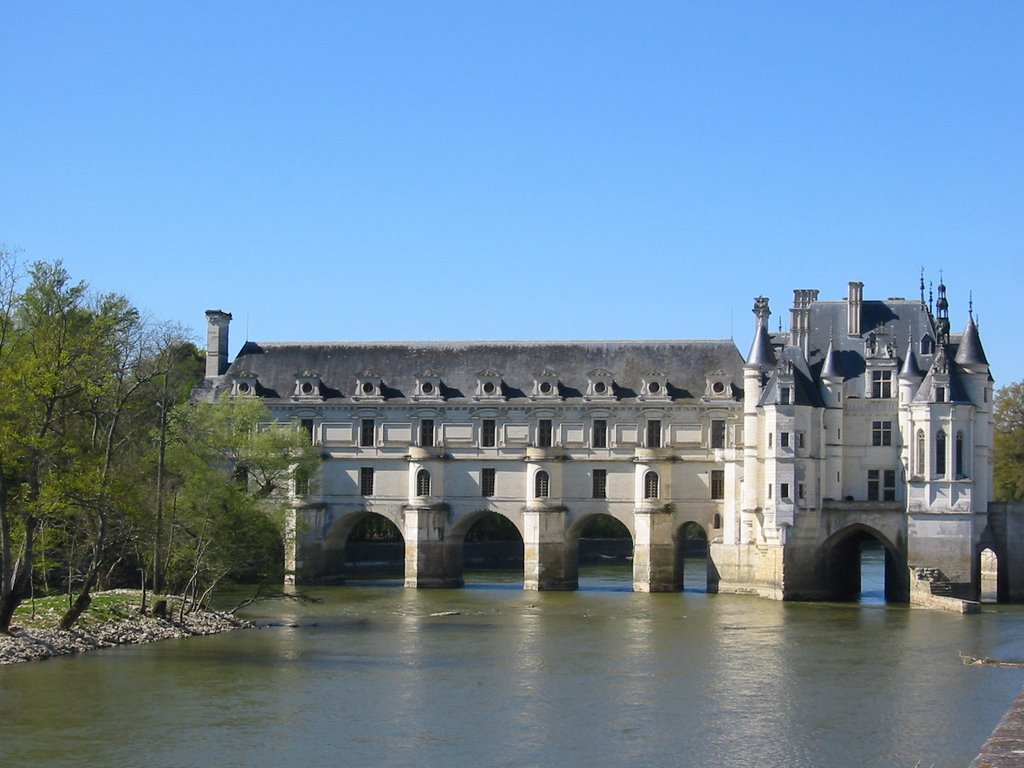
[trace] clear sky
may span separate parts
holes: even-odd
[[[819,288],[823,298],[842,299],[850,279],[865,282],[865,298],[917,297],[920,268],[934,284],[945,275],[954,331],[963,330],[970,291],[994,374],[1001,385],[1024,376],[1024,2],[361,2],[45,3],[8,0],[0,7],[0,242],[29,260],[59,260],[98,290],[123,292],[156,317],[188,324],[201,340],[208,307],[233,312],[231,355],[248,339],[278,340],[734,338],[745,355],[753,334],[752,298],[765,294],[786,329],[793,288]]]

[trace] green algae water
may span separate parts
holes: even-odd
[[[962,665],[959,655],[1024,658],[1024,609],[990,607],[980,616],[962,616],[877,604],[792,604],[731,595],[631,593],[627,571],[610,567],[583,572],[580,591],[568,593],[523,592],[519,583],[491,577],[461,590],[416,591],[385,583],[310,590],[321,602],[304,606],[265,602],[248,613],[265,628],[109,650],[0,669],[0,758],[4,766],[453,766],[859,766],[967,766],[1024,684],[1024,670]]]

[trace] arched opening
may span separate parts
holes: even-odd
[[[405,541],[396,523],[379,514],[366,512],[347,516],[335,523],[324,542],[322,580],[326,583],[346,583],[354,581],[371,581],[376,582],[397,580],[400,584],[404,578]]]
[[[608,514],[598,513],[582,518],[570,527],[568,539],[571,557],[574,551],[578,572],[580,589],[603,589],[628,591],[632,589],[633,537],[625,524]]]
[[[660,492],[660,481],[657,472],[650,470],[644,474],[644,499],[655,499],[659,498]]]
[[[979,554],[980,564],[980,593],[979,598],[981,602],[992,603],[998,602],[999,598],[998,579],[998,556],[992,548],[983,548]]]
[[[550,478],[548,472],[544,470],[538,470],[534,477],[534,497],[539,499],[549,497],[550,493]]]
[[[822,549],[824,576],[823,590],[828,599],[843,601],[856,601],[866,604],[879,604],[887,602],[909,602],[909,574],[905,558],[899,554],[895,546],[877,531],[866,526],[855,525],[838,532],[825,542]]]
[[[431,479],[429,471],[425,469],[421,469],[417,472],[416,479],[416,495],[419,497],[429,497],[431,494]]]
[[[468,526],[461,547],[461,569],[464,585],[478,587],[499,587],[505,585],[521,588],[523,583],[525,547],[521,532],[510,519],[492,511],[482,511],[463,524]],[[453,531],[451,538],[455,540],[460,539],[458,528]],[[458,558],[459,554],[454,547],[450,552],[453,557]]]
[[[676,551],[676,577],[678,586],[684,591],[699,592],[707,592],[709,583],[709,556],[707,531],[699,524],[690,520],[677,529],[675,537]]]

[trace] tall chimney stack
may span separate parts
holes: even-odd
[[[228,332],[232,314],[219,310],[206,310],[208,325],[206,369],[206,379],[222,376],[226,371],[228,366]]]
[[[849,284],[848,305],[847,309],[848,321],[848,330],[847,332],[849,336],[861,336],[861,325],[863,294],[863,282],[850,281]]]

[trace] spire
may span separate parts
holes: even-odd
[[[844,379],[838,353],[834,350],[832,339],[830,338],[829,345],[825,354],[823,366],[820,373],[822,379]]]
[[[746,361],[746,367],[773,367],[778,363],[772,346],[768,331],[768,319],[771,313],[769,307],[769,299],[759,295],[755,300],[753,311],[757,319],[757,323],[754,339]]]
[[[987,366],[988,362],[984,352],[979,333],[973,317],[973,306],[971,301],[971,309],[969,313],[968,323],[961,339],[955,359],[956,364],[963,366]]]
[[[923,378],[923,372],[921,371],[917,362],[913,344],[913,339],[911,336],[908,341],[907,349],[903,364],[898,375],[899,379],[919,379]]]
[[[946,296],[946,287],[942,279],[940,270],[940,282],[938,286],[938,298],[936,302],[936,330],[938,338],[938,343],[941,345],[949,343],[949,332],[950,328],[949,317],[949,305]]]

